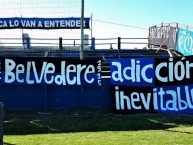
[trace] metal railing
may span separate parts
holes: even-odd
[[[1,46],[3,48],[23,48],[21,47],[26,48],[28,49],[39,46],[40,47],[51,47],[60,49],[67,48],[77,47],[78,49],[80,46],[81,41],[80,39],[76,39],[52,38],[30,38],[28,37],[23,39],[21,38],[0,38]],[[120,49],[135,48],[139,45],[148,46],[148,38],[123,38],[120,37],[116,38],[98,38],[84,39],[84,47],[90,49],[96,49],[100,48],[107,49]]]

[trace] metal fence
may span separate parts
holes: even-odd
[[[35,47],[46,48],[65,49],[79,49],[81,41],[80,39],[74,39],[54,38],[33,38],[27,37],[25,38],[0,38],[1,45],[0,46],[1,49],[6,48],[25,48],[29,49]],[[84,39],[84,48],[87,49],[132,49],[148,47],[148,38],[123,38],[119,37],[117,38],[98,38]]]

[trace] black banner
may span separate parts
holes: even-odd
[[[1,58],[1,84],[19,85],[23,84],[32,85],[42,84],[61,85],[67,85],[71,86],[76,85],[89,85],[100,86],[101,84],[101,60],[84,60],[74,59],[54,58],[34,58],[30,57],[32,58]]]
[[[113,99],[113,109],[114,113],[128,114],[139,113],[149,112],[150,113],[156,113],[156,106],[154,106],[154,104],[156,105],[155,101],[153,97],[153,88],[149,87],[145,88],[135,87],[114,86],[111,86],[112,93]]]
[[[172,86],[179,85],[192,84],[193,82],[192,77],[193,79],[193,58],[191,57],[181,57],[179,58],[158,58],[154,59],[155,63],[155,86]]]
[[[156,112],[178,114],[192,114],[193,112],[193,56],[188,57],[172,58],[136,58],[114,59],[110,59],[111,69],[111,79],[112,89],[111,87],[113,102],[113,109],[115,113],[121,113],[128,114],[133,113],[152,112]]]
[[[152,88],[148,87],[144,88],[134,87],[112,86],[113,105],[113,109],[114,113],[128,114],[137,113],[142,113],[146,112],[151,113],[162,113],[183,114],[192,114],[193,112],[193,84],[188,84],[190,85],[172,86],[158,87]]]

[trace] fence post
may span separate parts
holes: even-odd
[[[121,37],[118,37],[118,49],[121,49]]]
[[[111,42],[110,47],[110,49],[113,49],[112,44]]]
[[[28,43],[27,45],[28,41],[27,43],[28,39],[26,39],[30,36],[28,35],[30,34],[24,33],[22,34],[22,38],[24,49],[27,49],[28,45],[27,47]]]
[[[0,145],[3,145],[3,139],[4,125],[4,109],[3,104],[4,103],[0,102]]]
[[[74,39],[74,48],[76,45],[76,43]]]
[[[29,49],[30,49],[31,46],[30,37],[26,37],[26,48]]]
[[[59,37],[59,49],[62,50],[62,37]]]
[[[95,39],[94,36],[91,40],[91,50],[95,50]]]

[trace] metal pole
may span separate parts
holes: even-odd
[[[92,28],[93,24],[93,14],[91,14],[91,40],[93,38],[92,34],[93,26]]]
[[[118,49],[121,49],[121,37],[118,37]]]
[[[84,51],[83,53],[84,47],[84,43],[83,45],[84,41],[84,0],[82,0],[81,3],[81,40],[80,53],[80,58],[81,60],[84,59],[84,53],[83,55]]]
[[[62,50],[62,37],[59,37],[59,50]]]
[[[83,60],[84,58],[84,51],[83,53],[84,47],[84,43],[83,45],[84,41],[84,0],[80,1],[82,2],[81,5],[81,40],[80,55],[80,60]],[[81,109],[85,108],[84,107],[84,89],[82,85],[81,86]]]
[[[3,145],[3,141],[4,127],[4,109],[3,104],[4,103],[0,102],[0,145]]]

